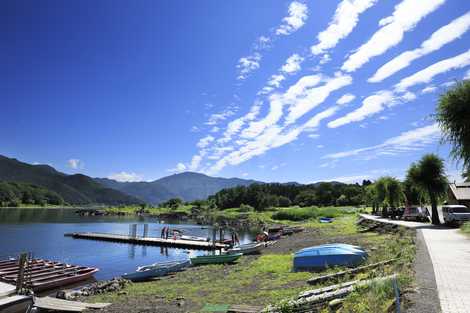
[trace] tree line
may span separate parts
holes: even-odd
[[[57,193],[36,185],[26,183],[12,182],[8,182],[0,181],[0,206],[5,207],[17,207],[21,205],[37,205],[44,206],[49,204],[52,205],[60,205],[64,204],[63,198]]]
[[[363,185],[355,184],[346,184],[335,182],[324,182],[316,184],[303,185],[297,184],[282,184],[278,183],[260,184],[253,184],[249,186],[240,186],[221,190],[214,195],[207,199],[220,209],[237,208],[243,205],[248,205],[259,211],[272,207],[288,207],[292,205],[297,205],[302,207],[311,206],[353,206],[363,204],[364,187],[372,182],[364,180]]]

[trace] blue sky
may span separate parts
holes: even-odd
[[[439,95],[455,81],[470,76],[470,2],[458,0],[410,0],[274,1],[270,0],[208,1],[13,1],[0,2],[1,35],[0,153],[26,162],[50,164],[61,171],[122,180],[152,180],[174,172],[190,170],[225,177],[242,177],[268,181],[288,181],[311,182],[321,180],[354,181],[386,175],[402,177],[410,163],[430,151],[447,159],[449,173],[455,178],[458,168],[449,159],[449,146],[439,143],[440,131],[431,118]]]

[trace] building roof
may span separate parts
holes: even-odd
[[[457,200],[470,200],[470,183],[451,183],[450,186],[450,188],[454,196]]]

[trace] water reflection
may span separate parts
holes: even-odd
[[[78,265],[98,267],[100,271],[94,276],[98,279],[108,279],[135,270],[136,267],[161,261],[180,260],[208,253],[207,251],[199,251],[164,247],[144,246],[98,241],[74,239],[70,237],[64,237],[64,233],[77,232],[100,232],[122,234],[128,234],[130,225],[137,224],[136,232],[139,236],[144,234],[144,224],[148,224],[147,235],[159,237],[164,226],[168,226],[172,229],[180,229],[187,235],[203,237],[210,237],[212,233],[211,227],[206,226],[170,223],[161,223],[153,218],[126,216],[77,216],[72,209],[0,209],[0,258],[17,255],[22,252],[31,252],[35,257],[55,260]],[[250,241],[253,237],[248,233],[240,232],[240,238],[242,242]]]

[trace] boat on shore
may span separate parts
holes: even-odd
[[[21,313],[28,312],[28,311],[33,305],[33,297],[31,296],[17,295],[11,295],[13,296],[4,297],[0,298],[0,312],[5,313]]]
[[[25,273],[25,284],[36,292],[55,288],[79,282],[91,278],[99,269],[91,267],[79,266],[41,259],[33,259],[26,262]],[[19,267],[18,260],[9,260],[1,262],[0,271],[0,281],[15,285],[18,278]]]
[[[182,270],[191,264],[189,259],[187,260],[175,261],[155,263],[150,265],[138,267],[136,271],[131,273],[122,274],[122,278],[127,279],[133,281],[142,281],[152,279],[152,278],[164,276],[172,272],[177,272]]]
[[[334,218],[326,217],[320,217],[319,219],[320,223],[330,223],[334,221]]]
[[[262,251],[261,250],[265,248],[265,243],[261,242],[260,243],[256,242],[252,243],[240,245],[234,247],[228,250],[227,251],[228,254],[234,254],[241,253],[244,255],[254,254],[258,254]]]
[[[242,253],[236,253],[234,254],[229,254],[213,255],[199,256],[192,258],[191,259],[191,264],[195,265],[210,264],[219,264],[230,263],[234,262],[239,259],[242,255]]]
[[[297,251],[294,256],[294,271],[311,270],[322,270],[329,267],[340,266],[354,267],[359,265],[367,259],[367,252],[359,247],[346,244],[328,244],[324,245],[310,247]]]

